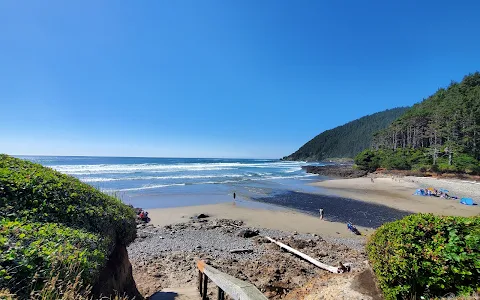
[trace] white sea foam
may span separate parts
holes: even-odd
[[[107,177],[109,178],[103,177],[80,177],[81,181],[90,183],[93,182],[99,182],[120,181],[143,180],[160,180],[183,179],[200,179],[217,178],[221,178],[225,177],[230,178],[237,178],[244,177],[244,175],[236,174],[221,174],[217,175],[190,175],[168,176],[148,176],[126,177],[119,177],[115,178]]]
[[[115,189],[102,189],[102,191],[107,192],[116,192],[135,191],[144,190],[160,188],[175,186],[184,186],[185,184],[183,183],[181,184],[173,184],[147,185],[140,187],[133,188]]]
[[[103,174],[123,174],[143,172],[161,173],[164,172],[195,171],[205,171],[228,170],[233,170],[241,168],[273,168],[284,169],[292,172],[299,171],[301,163],[295,162],[283,162],[261,163],[243,163],[235,162],[233,163],[196,163],[174,164],[114,164],[92,165],[55,165],[50,167],[56,170],[67,174],[76,175]]]

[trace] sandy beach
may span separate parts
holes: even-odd
[[[149,214],[152,225],[161,226],[180,223],[187,221],[191,217],[203,213],[215,218],[239,220],[243,221],[246,226],[266,228],[288,232],[313,233],[324,236],[345,236],[352,237],[352,233],[347,228],[345,223],[333,222],[325,221],[313,216],[291,210],[282,210],[264,209],[243,207],[232,203],[224,203],[220,204],[194,206],[160,209],[150,209]],[[360,231],[367,234],[372,231],[367,228],[356,226]]]
[[[458,180],[439,180],[432,178],[409,177],[401,178],[376,178],[372,184],[371,178],[342,179],[327,180],[312,184],[318,187],[324,188],[326,193],[337,196],[360,200],[367,202],[385,205],[396,209],[420,213],[432,213],[440,215],[467,216],[472,216],[480,214],[480,205],[468,206],[459,203],[459,200],[452,199],[448,200],[443,198],[418,196],[413,195],[416,189],[428,187],[441,188],[449,188],[450,194],[459,197],[471,197],[477,202],[479,201],[480,191],[480,185],[476,183],[471,183]]]

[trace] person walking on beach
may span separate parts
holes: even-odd
[[[322,208],[319,209],[320,215],[320,219],[323,220],[324,216],[324,209]]]
[[[234,191],[233,196],[234,201],[236,197],[236,193]]]

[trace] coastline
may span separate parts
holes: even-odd
[[[293,192],[268,198],[270,200],[240,200],[215,204],[148,209],[151,223],[139,226],[139,237],[128,249],[133,269],[133,274],[139,289],[146,296],[176,291],[181,296],[195,290],[195,261],[201,258],[220,270],[238,278],[251,282],[270,299],[296,299],[305,295],[331,295],[332,299],[342,294],[347,299],[375,299],[372,295],[379,292],[375,287],[373,276],[371,274],[371,284],[359,283],[359,275],[372,273],[366,264],[365,244],[368,237],[375,229],[356,225],[363,236],[356,236],[347,229],[346,223],[320,219],[317,215],[308,213],[308,202],[313,207],[330,203],[326,214],[335,215],[337,206],[346,215],[354,216],[358,212],[365,213],[363,219],[375,218],[376,222],[384,220],[382,213],[392,213],[391,217],[400,218],[395,212],[429,212],[442,215],[470,216],[480,213],[480,206],[466,206],[459,204],[457,200],[412,195],[415,189],[430,183],[433,187],[440,188],[434,183],[415,178],[376,178],[372,184],[370,177],[349,179],[333,179],[310,184],[320,188],[317,194]],[[353,269],[351,273],[343,275],[341,280],[325,271],[317,268],[265,241],[261,236],[271,236],[324,262],[332,265],[339,261],[352,263]],[[463,183],[450,181],[434,182],[449,188],[454,195],[464,196],[450,187],[461,188]],[[238,235],[244,229],[256,231],[258,236],[247,238]],[[232,254],[231,249],[249,249],[250,253]],[[475,184],[469,194],[480,192]],[[204,214],[209,217],[197,219],[198,214]],[[297,199],[287,195],[298,195]],[[208,296],[215,297],[215,292]],[[360,285],[361,289],[353,288]]]
[[[348,230],[345,223],[322,220],[312,215],[286,208],[275,209],[257,208],[252,208],[239,205],[235,205],[233,203],[210,204],[204,205],[169,208],[151,209],[148,210],[151,220],[151,224],[160,227],[173,224],[177,224],[189,221],[189,219],[201,213],[209,215],[211,218],[239,220],[249,227],[267,228],[274,230],[279,230],[287,232],[295,232],[307,234],[316,234],[324,236],[339,237],[362,238],[354,235]],[[360,226],[356,226],[365,236],[374,231],[372,229]]]
[[[433,187],[437,189],[444,188],[449,189],[451,195],[459,197],[474,197],[474,201],[478,201],[480,194],[480,185],[456,180],[439,180],[431,178],[415,177],[389,178],[375,178],[373,184],[368,176],[363,178],[345,179],[334,179],[316,182],[310,185],[323,188],[327,194],[363,201],[367,203],[373,203],[388,206],[392,208],[417,213],[431,213],[439,215],[466,216],[466,217],[480,214],[480,205],[468,206],[460,204],[459,200],[434,197],[417,196],[413,195],[416,189],[420,188]]]

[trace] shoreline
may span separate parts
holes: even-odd
[[[152,225],[161,227],[174,224],[178,224],[186,222],[200,213],[207,214],[210,218],[240,220],[247,226],[252,227],[265,228],[287,232],[295,232],[307,234],[316,234],[324,236],[337,237],[348,237],[362,239],[363,236],[354,236],[347,228],[346,223],[322,220],[318,217],[299,211],[279,206],[279,209],[256,208],[247,207],[230,203],[222,203],[218,204],[211,204],[170,208],[161,208],[148,210]],[[373,229],[361,226],[356,226],[364,236],[374,231]]]
[[[363,233],[367,235],[384,223],[400,219],[409,214],[416,213],[431,213],[439,215],[466,216],[480,215],[480,206],[467,206],[460,204],[459,200],[434,197],[413,196],[416,189],[431,186],[436,188],[447,187],[451,194],[459,197],[480,195],[480,185],[461,181],[428,179],[413,177],[391,178],[376,178],[372,184],[370,177],[345,179],[330,179],[309,184],[320,189],[315,193],[296,192],[292,191],[269,197],[247,199],[211,204],[162,208],[147,208],[153,225],[163,226],[185,222],[190,218],[201,213],[206,214],[214,218],[230,219],[243,221],[247,226],[294,232],[309,233],[331,236],[352,236],[345,226],[349,221]],[[318,209],[325,208],[325,219],[320,221]],[[468,185],[471,189],[462,193],[455,192],[466,188],[461,185]]]
[[[311,185],[324,189],[326,193],[333,195],[362,201],[366,203],[371,203],[378,204],[405,211],[409,211],[415,213],[431,213],[439,215],[443,215],[462,216],[466,217],[480,214],[480,205],[468,206],[459,203],[459,199],[447,199],[429,196],[419,196],[413,195],[416,189],[430,187],[438,189],[443,188],[449,189],[451,195],[459,197],[471,197],[478,202],[480,198],[480,185],[462,181],[416,177],[410,177],[390,178],[375,178],[373,183],[370,177],[366,177],[350,179],[333,179],[312,183]]]

